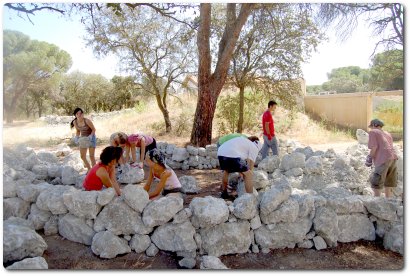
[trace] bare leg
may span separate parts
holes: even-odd
[[[94,166],[96,164],[95,157],[95,148],[89,148],[89,155],[91,163],[91,166]]]
[[[253,193],[253,175],[252,171],[248,170],[248,171],[242,173],[244,177],[245,183],[245,189],[247,193]]]
[[[228,171],[224,171],[223,173],[222,182],[222,187],[221,185],[222,191],[227,191],[228,181],[229,175]]]
[[[375,197],[379,197],[381,194],[381,190],[379,189],[375,189],[373,188],[374,195]]]
[[[385,197],[387,198],[391,198],[392,196],[392,187],[385,187]]]
[[[88,169],[86,170],[90,170],[91,168],[91,167],[87,159],[87,155],[86,157],[87,152],[87,148],[80,148],[80,154],[82,161],[83,159],[84,166]]]

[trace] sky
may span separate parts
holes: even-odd
[[[73,60],[73,65],[69,72],[77,70],[87,73],[101,74],[110,80],[112,76],[121,74],[117,65],[117,60],[114,56],[110,56],[98,59],[94,55],[91,48],[86,46],[83,37],[85,33],[83,25],[78,20],[68,21],[56,13],[44,12],[40,12],[35,15],[30,17],[32,22],[25,18],[18,17],[16,12],[11,11],[3,6],[2,17],[3,30],[6,29],[16,30],[28,35],[31,39],[35,39],[48,42],[56,45],[70,54]],[[321,43],[317,49],[317,51],[313,53],[309,62],[302,65],[303,74],[307,85],[317,85],[327,81],[327,75],[332,69],[347,66],[358,66],[362,68],[369,68],[371,61],[371,56],[377,39],[371,36],[371,30],[364,23],[359,25],[347,40],[343,42],[339,41],[333,31],[328,32],[329,41]]]

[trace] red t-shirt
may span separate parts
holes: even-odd
[[[271,112],[268,110],[267,110],[263,113],[262,120],[263,130],[263,134],[267,136],[275,136],[274,127],[274,121]],[[269,123],[269,128],[270,132],[269,134],[265,128],[265,123]]]
[[[106,166],[99,162],[90,170],[85,178],[83,183],[83,187],[88,191],[97,190],[102,190],[103,186],[103,184],[101,180],[96,174],[97,170],[101,167],[102,167],[107,170]]]

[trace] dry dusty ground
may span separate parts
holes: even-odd
[[[337,247],[321,250],[294,248],[296,249],[276,249],[267,254],[260,253],[234,254],[220,257],[221,261],[230,269],[252,270],[390,270],[402,270],[404,266],[404,258],[399,254],[384,249],[381,240],[371,242],[367,241],[361,241],[353,243],[339,243]],[[95,269],[99,270],[114,269],[148,269],[152,270],[173,269],[179,268],[178,262],[181,259],[171,252],[160,252],[154,257],[147,257],[144,253],[138,254],[134,252],[122,255],[112,259],[101,259],[92,253],[90,246],[69,241],[58,235],[44,237],[49,247],[44,253],[44,257],[48,263],[50,269]],[[218,196],[221,173],[218,169],[206,171],[197,170],[181,171],[176,171],[177,175],[191,175],[195,177],[200,188],[200,193],[196,195],[187,195],[184,203],[187,207],[193,198],[198,196],[202,197],[207,195]],[[199,261],[195,267],[199,269]]]

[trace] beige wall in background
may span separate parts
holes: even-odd
[[[365,92],[367,93],[349,93],[312,96],[305,96],[304,100],[305,104],[305,111],[308,113],[312,113],[328,121],[353,129],[359,128],[367,131],[367,127],[372,115],[372,93]]]
[[[304,96],[305,110],[308,113],[312,113],[328,121],[353,129],[359,128],[367,131],[368,127],[368,124],[372,118],[373,110],[373,102],[377,97],[396,96],[403,96],[403,90],[398,90],[396,91],[366,92],[351,93],[309,96]]]

